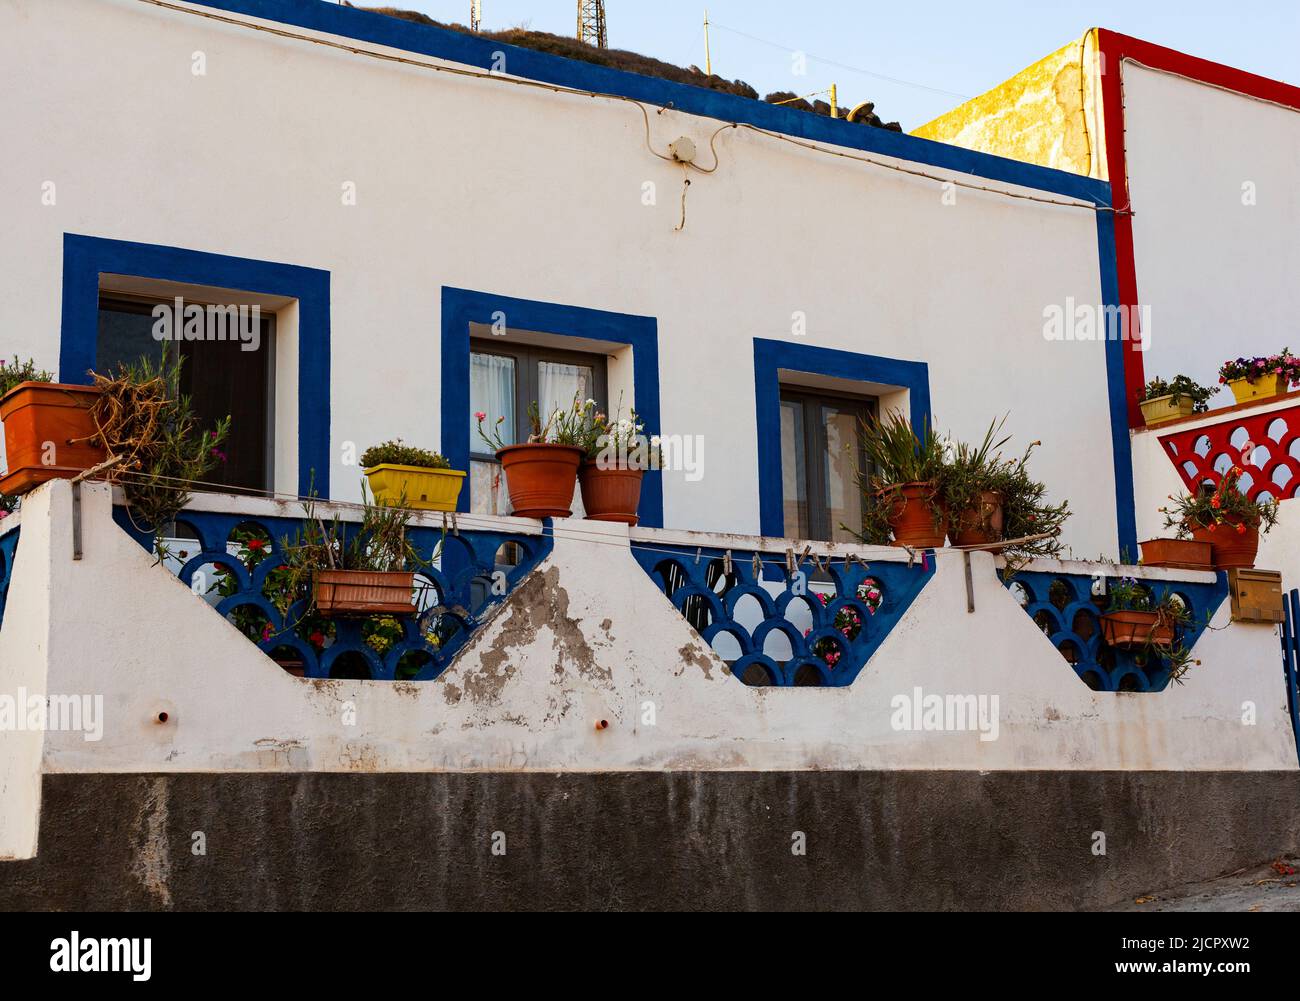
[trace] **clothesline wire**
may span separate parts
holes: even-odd
[[[733,562],[752,562],[752,556],[757,555],[764,564],[782,566],[793,556],[796,566],[857,562],[868,568],[871,561],[864,555],[856,553],[837,555],[813,552],[814,548],[833,544],[801,540],[787,540],[798,544],[781,551],[772,549],[744,549],[744,557],[733,557]],[[587,531],[571,526],[560,527],[552,524],[551,534],[555,537],[574,541],[699,560],[707,550],[733,552],[722,546],[700,546],[695,550],[670,548],[670,544],[649,543],[631,540],[626,544],[597,531]],[[407,526],[452,533],[462,527],[468,530],[515,534],[489,516],[482,516],[467,512],[446,512],[441,524]],[[283,502],[318,504],[330,508],[365,512],[366,505],[361,503],[240,487],[239,496]],[[211,487],[228,494],[232,488],[222,484],[142,473],[130,470],[118,470],[105,482],[167,483],[187,491],[194,491],[201,487]],[[933,550],[934,555],[954,555],[1051,538],[1051,533],[1014,540],[1006,540],[983,547],[949,547]],[[879,549],[898,549],[907,554],[909,565],[923,558],[926,551],[904,547],[883,547]],[[411,511],[416,518],[442,513]],[[878,553],[874,558],[878,562],[897,563],[903,560],[886,560]],[[251,513],[246,520],[255,521],[259,516]],[[184,523],[184,510],[175,519]],[[722,558],[711,555],[711,561]]]

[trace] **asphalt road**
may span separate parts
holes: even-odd
[[[1155,911],[1160,912],[1300,912],[1300,858],[1285,858],[1276,863],[1262,865],[1208,882],[1196,883],[1148,893],[1135,899],[1116,903],[1104,910],[1123,912]]]

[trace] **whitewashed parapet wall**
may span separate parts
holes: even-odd
[[[1202,662],[1183,685],[1157,694],[1104,695],[1090,691],[1000,583],[990,556],[973,557],[975,613],[968,613],[962,560],[948,557],[852,686],[839,689],[749,689],[741,684],[683,620],[632,557],[625,528],[595,537],[558,532],[553,553],[477,634],[440,679],[424,684],[300,680],[288,675],[151,557],[112,520],[110,488],[88,484],[84,496],[84,559],[72,560],[71,487],[58,481],[28,496],[0,644],[0,692],[103,695],[103,738],[88,742],[83,733],[1,734],[4,801],[1,854],[23,856],[33,845],[41,772],[391,772],[465,770],[571,771],[876,769],[1294,770],[1296,750],[1285,708],[1277,641],[1271,627],[1228,625],[1226,604],[1193,652]],[[894,700],[919,688],[927,695],[997,697],[997,739],[978,732],[910,732],[894,728]],[[1114,567],[1044,564],[1048,572],[1116,572]]]
[[[15,141],[0,160],[0,189],[21,194],[6,205],[6,239],[0,245],[2,347],[58,368],[63,234],[72,233],[297,265],[329,272],[332,339],[331,489],[336,499],[357,500],[358,476],[342,448],[393,438],[436,447],[441,443],[439,333],[442,288],[453,287],[657,319],[663,431],[706,438],[704,477],[665,476],[665,524],[671,528],[759,533],[753,340],[761,338],[927,363],[937,425],[978,441],[994,416],[1005,413],[1019,445],[1042,439],[1034,472],[1078,511],[1066,540],[1078,556],[1118,555],[1115,481],[1104,344],[1045,340],[1044,310],[1102,303],[1097,220],[1094,211],[1001,196],[993,191],[1042,196],[1043,192],[936,167],[926,172],[994,189],[978,191],[811,151],[755,132],[727,130],[717,137],[718,172],[693,175],[681,231],[684,171],[648,151],[642,113],[635,105],[430,72],[127,0],[10,0],[0,6],[0,88],[31,98],[4,103],[0,125]],[[296,492],[295,306],[279,309],[277,488]],[[661,153],[679,136],[694,138],[706,166],[719,120],[651,108],[651,146]],[[626,358],[614,358],[610,384],[628,386]],[[55,184],[56,203],[43,204],[44,183]],[[193,74],[195,53],[203,53],[204,76]],[[347,184],[355,185],[355,204],[343,204]],[[876,157],[910,170],[915,162]]]

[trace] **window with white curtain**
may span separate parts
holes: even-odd
[[[537,400],[543,421],[557,409],[571,407],[576,399],[594,399],[602,409],[608,408],[606,356],[573,352],[473,338],[471,342],[470,387],[471,455],[471,511],[482,514],[509,515],[511,507],[501,468],[487,444],[478,435],[476,413],[486,414],[485,428],[496,428],[507,445],[526,442],[529,435],[529,406]],[[581,516],[580,498],[575,498],[574,516]]]

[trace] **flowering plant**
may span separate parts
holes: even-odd
[[[1258,504],[1241,492],[1239,482],[1244,472],[1242,465],[1234,465],[1215,487],[1205,484],[1193,495],[1170,496],[1174,506],[1160,509],[1165,516],[1165,527],[1177,529],[1178,538],[1188,538],[1196,528],[1204,528],[1211,532],[1222,530],[1244,534],[1250,529],[1257,529],[1265,535],[1277,524],[1279,504],[1275,499]],[[1242,452],[1242,462],[1254,451],[1254,445],[1248,442]]]
[[[834,629],[842,634],[851,643],[860,635],[863,623],[861,616],[856,608],[846,607],[837,614],[834,624]],[[883,596],[878,583],[874,580],[868,579],[858,586],[856,593],[857,600],[863,604],[872,616],[876,613],[882,602]],[[835,668],[842,657],[840,650],[834,641],[828,638],[823,638],[814,644],[812,652],[826,663],[828,667]],[[817,596],[822,606],[827,607],[832,599],[826,594],[818,592]],[[810,634],[812,630],[807,630],[805,636]]]
[[[535,401],[530,404],[528,412],[530,424],[529,444],[545,444],[587,448],[589,422],[595,406],[594,401],[583,402],[580,396],[575,395],[572,407],[558,408],[544,421],[541,416],[539,403]],[[488,417],[487,413],[480,412],[475,414],[480,437],[494,454],[511,446],[501,438],[501,429],[507,419],[500,416],[490,431],[484,427]]]
[[[585,406],[587,459],[601,469],[647,469],[658,468],[660,461],[658,438],[649,438],[645,433],[645,424],[634,409],[626,419],[620,415],[612,418],[599,410],[594,400],[588,400]]]
[[[1290,353],[1289,348],[1284,348],[1280,354],[1250,358],[1239,358],[1224,363],[1220,370],[1220,383],[1225,384],[1232,381],[1244,379],[1254,381],[1272,376],[1284,377],[1288,386],[1300,383],[1300,359]]]

